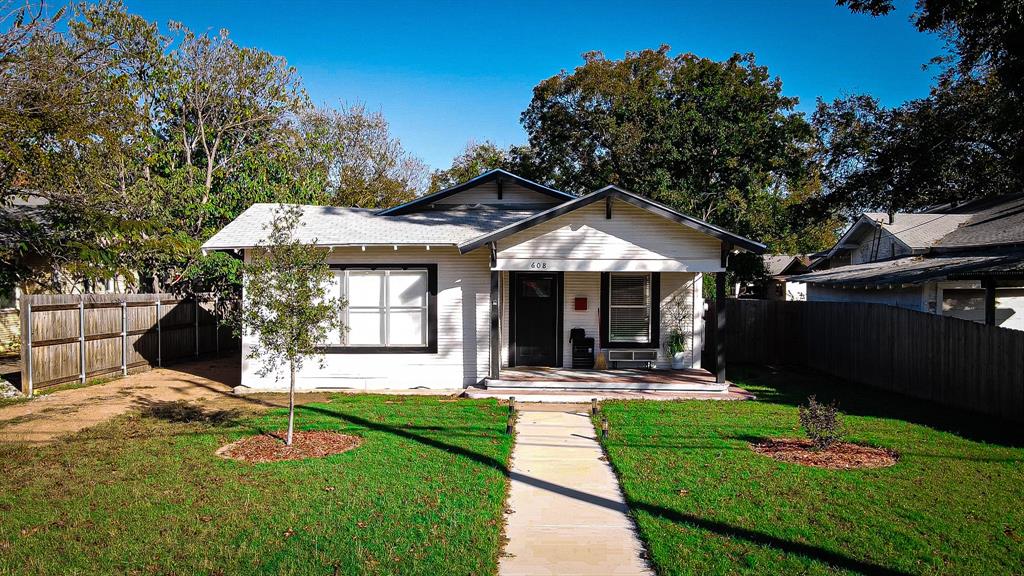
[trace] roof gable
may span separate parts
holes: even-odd
[[[521,261],[539,258],[549,260],[574,261],[591,270],[615,268],[602,265],[628,261],[635,264],[647,261],[686,261],[692,266],[700,262],[718,269],[721,259],[721,242],[716,238],[666,219],[626,202],[615,199],[612,203],[612,218],[607,218],[607,208],[602,202],[594,203],[508,236],[496,242],[498,260]]]
[[[773,254],[767,254],[762,256],[765,269],[768,276],[780,276],[784,275],[804,272],[808,270],[806,258],[799,255]]]
[[[544,186],[501,169],[493,169],[468,181],[440,191],[420,197],[401,205],[383,210],[377,213],[384,216],[405,214],[422,210],[433,204],[445,204],[444,200],[456,195],[490,183],[497,183],[499,191],[503,184],[509,184],[532,192],[536,198],[549,204],[553,201],[560,203],[575,199],[573,195]]]
[[[760,254],[766,250],[765,245],[732,233],[703,221],[682,214],[662,205],[612,185],[565,203],[523,220],[465,242],[459,245],[460,252],[464,253],[533,227],[604,199],[618,199],[656,215],[686,226],[744,250]]]
[[[936,214],[902,213],[894,214],[891,224],[886,214],[876,213],[867,213],[864,215],[878,222],[881,227],[912,249],[926,249],[931,247],[971,218],[970,214]]]

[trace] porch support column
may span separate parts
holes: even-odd
[[[986,278],[981,282],[985,290],[984,304],[985,310],[985,324],[989,326],[995,326],[996,291],[996,286],[995,281],[991,276]]]
[[[725,356],[726,322],[726,278],[727,274],[725,270],[715,273],[716,297],[715,301],[716,321],[716,328],[714,340],[715,350],[716,383],[723,385],[726,381],[726,360]],[[728,256],[732,248],[731,244],[723,243],[721,250],[721,268],[727,267]]]
[[[491,255],[490,299],[490,347],[489,378],[498,380],[500,369],[500,297],[499,282],[501,272],[494,269],[496,265],[496,244],[490,243]]]

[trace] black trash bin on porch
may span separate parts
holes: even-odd
[[[572,355],[572,368],[577,369],[593,369],[595,360],[594,357],[594,337],[586,337],[584,328],[574,328],[570,330],[570,339]]]

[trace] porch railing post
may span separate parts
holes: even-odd
[[[723,270],[716,273],[716,300],[715,304],[716,330],[714,339],[716,360],[715,364],[716,372],[716,384],[726,384],[726,335],[725,331],[726,327],[726,267],[731,246],[723,243],[721,255],[721,266]]]
[[[490,296],[490,349],[489,378],[498,380],[500,372],[500,315],[501,310],[500,303],[500,271],[493,269],[496,265],[496,249],[495,244],[491,242],[491,261]]]

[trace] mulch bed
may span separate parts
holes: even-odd
[[[247,437],[222,447],[215,453],[222,457],[252,463],[263,463],[324,457],[345,452],[359,446],[362,442],[362,438],[358,436],[322,431],[294,431],[292,446],[286,446],[283,441],[287,434],[283,431]]]
[[[895,452],[885,449],[848,443],[838,443],[825,450],[817,450],[808,439],[771,439],[751,444],[751,448],[758,453],[785,462],[830,469],[841,469],[880,468],[894,465],[899,457]]]

